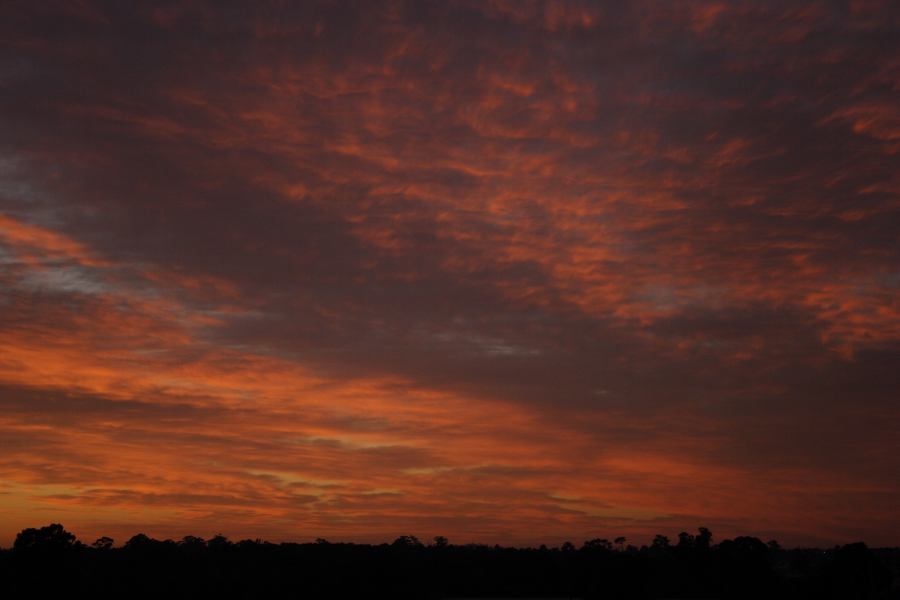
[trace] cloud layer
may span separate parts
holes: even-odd
[[[222,532],[238,538],[383,540],[405,533],[464,541],[531,543],[668,532],[704,524],[718,533],[769,535],[788,543],[899,542],[900,260],[900,16],[894,3],[555,3],[496,2],[276,3],[7,3],[0,7],[0,465],[0,543],[8,543],[18,529],[54,519],[83,536]]]

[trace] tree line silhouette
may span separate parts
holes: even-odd
[[[776,541],[766,543],[754,537],[739,537],[714,544],[712,532],[702,526],[696,535],[682,531],[674,543],[665,535],[656,535],[651,544],[638,547],[628,544],[625,537],[586,540],[579,548],[568,541],[559,547],[517,548],[474,544],[454,545],[440,535],[427,545],[414,536],[401,536],[390,544],[331,543],[321,538],[314,543],[271,543],[256,539],[233,542],[219,534],[208,540],[194,536],[160,541],[138,533],[119,547],[107,536],[85,545],[59,523],[20,531],[11,549],[0,549],[0,597],[35,597],[228,598],[449,598],[458,597],[667,598],[900,599],[900,549],[869,549],[863,542],[827,549],[782,549]]]

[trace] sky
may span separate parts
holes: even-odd
[[[160,538],[222,533],[235,539],[389,541],[400,535],[522,545],[625,536],[635,544],[706,525],[718,539],[748,534],[794,546],[864,542],[900,546],[900,5],[893,2],[551,2],[490,0],[425,2],[84,2],[2,2],[0,9],[0,546],[24,528],[60,522],[86,542],[107,534],[121,543],[139,531]]]

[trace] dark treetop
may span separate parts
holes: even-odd
[[[658,534],[649,546],[628,546],[626,538],[588,540],[580,548],[568,542],[557,548],[512,548],[472,544],[453,545],[439,535],[427,546],[413,536],[401,536],[390,544],[375,545],[327,542],[274,544],[258,540],[231,541],[220,534],[208,540],[196,536],[160,541],[139,533],[117,548],[113,539],[105,536],[86,546],[58,523],[21,531],[11,550],[0,550],[0,597],[19,598],[42,596],[169,598],[223,597],[228,598],[437,598],[460,597],[680,598],[900,599],[900,549],[871,550],[861,542],[828,549],[782,549],[775,540],[767,543],[753,537],[739,537],[714,544],[710,530],[701,527],[697,535],[681,532],[676,542]]]

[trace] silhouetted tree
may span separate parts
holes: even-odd
[[[33,551],[56,552],[70,550],[76,548],[79,544],[74,534],[65,530],[61,524],[55,523],[39,528],[28,528],[21,531],[17,536],[14,542],[13,549],[17,551]]]
[[[393,541],[392,545],[396,547],[419,547],[424,546],[417,537],[412,535],[404,535],[397,538]]]
[[[862,543],[827,550],[784,550],[751,537],[740,537],[711,546],[712,533],[701,527],[690,546],[681,535],[674,549],[665,535],[655,536],[652,545],[617,553],[607,539],[588,540],[577,552],[569,541],[555,549],[513,548],[473,544],[454,546],[438,535],[427,549],[415,536],[401,536],[391,544],[372,545],[323,542],[300,544],[244,540],[233,544],[220,533],[205,543],[201,537],[186,536],[179,542],[154,540],[141,533],[117,549],[110,538],[98,538],[89,552],[57,523],[43,528],[22,530],[12,550],[0,550],[0,594],[1,598],[60,597],[123,597],[143,599],[207,597],[253,599],[257,598],[386,597],[397,599],[460,597],[547,597],[558,596],[587,598],[694,598],[800,600],[894,600],[890,590],[892,574],[883,561],[900,571],[900,551],[871,551]],[[61,552],[38,552],[38,548],[61,548]],[[614,546],[621,549],[626,539],[616,537]]]
[[[620,536],[615,538],[614,542],[618,551],[624,551],[625,544],[627,540],[625,536]]]
[[[132,550],[146,549],[157,542],[145,534],[139,533],[130,538],[125,544],[124,548]]]
[[[722,579],[723,594],[729,597],[740,598],[755,598],[764,597],[769,594],[774,585],[776,577],[769,560],[769,547],[756,537],[741,536],[731,540],[725,540],[718,547],[720,575]]]
[[[606,539],[598,538],[593,539],[585,541],[583,544],[583,548],[590,550],[597,550],[608,551],[612,549],[612,544]]]
[[[890,572],[867,547],[864,543],[859,542],[842,546],[835,552],[833,564],[829,567],[826,576],[827,587],[832,597],[850,600],[855,599],[863,600],[875,597],[889,588],[892,577]]]
[[[705,527],[698,527],[698,535],[694,539],[694,547],[701,550],[708,550],[711,545],[711,541],[713,536],[711,531]]]
[[[94,541],[91,546],[95,549],[100,550],[110,550],[115,542],[111,537],[103,536]]]
[[[207,543],[207,547],[211,549],[221,550],[227,548],[232,545],[228,538],[221,534],[215,534]]]
[[[677,548],[684,550],[693,548],[694,542],[694,537],[687,532],[682,531],[678,535],[678,539]]]
[[[183,537],[179,544],[180,545],[186,547],[195,548],[205,546],[206,544],[205,540],[201,537],[193,536],[189,535]]]

